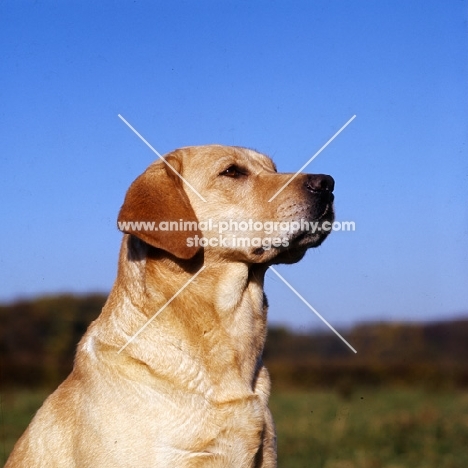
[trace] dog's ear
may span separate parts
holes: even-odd
[[[198,221],[188,198],[182,186],[183,182],[171,168],[161,161],[152,165],[132,183],[126,194],[125,199],[118,216],[118,228],[122,231],[135,236],[152,246],[166,251],[181,259],[191,259],[201,248],[190,243],[188,239],[196,236],[201,237],[201,233],[198,229]],[[180,159],[175,153],[164,159],[179,173],[182,169]],[[182,230],[187,222],[191,223],[190,230]]]

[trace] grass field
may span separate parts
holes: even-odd
[[[272,396],[270,405],[276,421],[278,437],[279,468],[468,468],[468,393],[454,392],[430,393],[413,389],[356,390],[350,398],[343,399],[333,392],[278,392]],[[26,426],[37,408],[46,396],[45,392],[2,392],[1,447],[0,460],[3,464],[14,443]]]

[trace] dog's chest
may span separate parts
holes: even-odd
[[[253,461],[260,446],[265,422],[265,408],[260,398],[252,393],[245,393],[231,400],[215,401],[202,394],[163,389],[135,388],[121,386],[106,396],[106,405],[95,402],[104,396],[92,396],[87,400],[88,426],[94,434],[100,434],[99,441],[95,439],[87,440],[79,449],[85,455],[90,452],[90,447],[96,444],[103,449],[92,453],[99,458],[97,452],[105,454],[106,464],[100,466],[147,466],[153,468],[164,468],[171,466],[182,468],[248,468],[253,466]],[[102,409],[108,407],[112,410],[103,414]],[[122,459],[128,460],[125,465],[119,464]]]
[[[207,463],[210,459],[215,467],[249,467],[261,443],[262,432],[264,427],[264,419],[265,409],[259,398],[255,395],[250,395],[237,400],[221,402],[207,402],[203,405],[199,402],[194,402],[191,413],[180,412],[178,416],[179,424],[179,430],[174,431],[173,446],[181,447],[187,456],[187,462],[194,457],[204,459]],[[202,466],[212,466],[209,463]]]

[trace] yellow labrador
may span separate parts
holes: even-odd
[[[267,468],[276,466],[275,430],[267,404],[270,390],[270,381],[262,360],[266,331],[266,300],[263,290],[264,275],[270,264],[293,263],[301,259],[308,248],[317,246],[324,240],[333,217],[333,180],[330,176],[300,174],[291,180],[292,174],[279,174],[269,158],[250,149],[212,145],[179,149],[155,162],[130,186],[118,218],[120,229],[124,231],[116,281],[100,316],[91,325],[78,346],[73,372],[46,401],[14,448],[5,467],[44,468],[197,468]]]

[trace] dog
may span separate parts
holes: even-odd
[[[264,277],[269,265],[298,262],[309,248],[319,246],[327,236],[334,217],[333,202],[334,180],[329,175],[279,174],[270,158],[250,149],[217,145],[180,148],[153,163],[130,186],[118,216],[118,228],[124,232],[119,259],[117,278],[101,314],[90,326],[78,346],[72,372],[53,394],[48,397],[15,447],[5,468],[168,468],[271,468],[277,466],[275,428],[268,404],[271,381],[261,359],[267,332],[267,302],[263,289]]]

